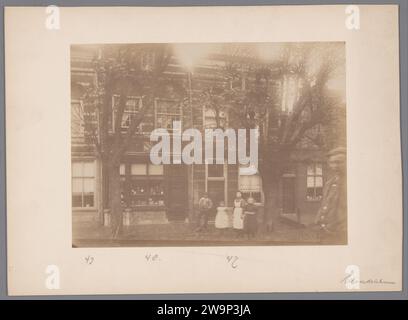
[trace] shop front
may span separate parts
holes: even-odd
[[[187,168],[183,165],[156,165],[149,162],[147,155],[142,156],[131,156],[127,157],[125,162],[121,164],[120,168],[121,186],[121,198],[124,211],[128,216],[124,224],[164,224],[170,221],[184,220],[188,214],[187,210],[188,206],[187,201],[188,190],[187,175]]]

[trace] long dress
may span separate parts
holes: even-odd
[[[233,228],[236,229],[241,230],[244,228],[243,217],[243,209],[245,205],[245,201],[242,199],[235,199],[234,201],[233,220]]]
[[[257,230],[257,207],[253,204],[248,204],[245,209],[244,226],[245,232],[249,235],[255,235],[255,234]]]
[[[218,207],[217,210],[217,212],[215,220],[215,226],[217,229],[221,229],[230,228],[231,226],[230,216],[227,207]]]

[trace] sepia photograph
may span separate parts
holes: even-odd
[[[406,58],[399,46],[399,5],[355,5],[135,6],[71,6],[6,7],[4,12],[5,72],[5,99],[7,234],[7,291],[9,296],[136,295],[217,295],[250,294],[283,296],[307,293],[316,298],[336,293],[396,293],[404,288],[404,239],[401,122],[400,58]],[[153,314],[175,316],[172,304],[162,305]],[[182,309],[187,319],[198,311]],[[246,308],[238,308],[243,317]]]
[[[182,43],[70,45],[71,95],[72,219],[73,247],[150,246],[177,246],[347,244],[346,123],[345,42],[296,42],[292,43]]]

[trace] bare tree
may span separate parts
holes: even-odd
[[[259,142],[259,170],[265,195],[265,209],[267,221],[272,223],[278,215],[279,210],[279,182],[295,151],[302,148],[302,144],[311,145],[321,149],[326,149],[341,144],[345,145],[345,117],[344,108],[337,108],[340,104],[339,98],[332,95],[328,87],[329,81],[335,77],[335,73],[344,66],[344,47],[337,45],[321,47],[315,44],[307,45],[286,45],[279,59],[264,64],[253,58],[249,64],[247,55],[241,62],[234,58],[227,66],[225,72],[227,81],[232,84],[235,79],[239,79],[240,86],[225,86],[217,90],[211,89],[209,93],[218,93],[208,95],[207,102],[217,114],[222,110],[228,110],[230,121],[228,125],[248,129],[257,127],[260,131]],[[296,92],[292,104],[288,110],[282,105],[284,78],[289,76],[294,79]],[[270,84],[278,80],[283,82],[279,90]]]
[[[120,161],[134,139],[140,136],[139,127],[148,111],[154,109],[154,99],[159,96],[165,88],[166,83],[163,79],[163,73],[171,59],[171,51],[167,44],[138,45],[101,45],[93,61],[94,78],[92,83],[87,89],[82,99],[85,131],[85,135],[87,142],[93,145],[97,156],[101,161],[104,171],[108,174],[109,192],[109,206],[112,218],[112,234],[115,238],[121,231],[122,221],[121,191],[120,184]],[[132,96],[141,98],[140,108],[129,118],[125,118],[128,100]],[[124,131],[122,124],[124,120],[129,122]],[[114,104],[114,96],[119,102]]]

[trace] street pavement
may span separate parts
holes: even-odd
[[[231,229],[221,230],[216,229],[212,223],[209,223],[206,231],[200,232],[195,231],[197,226],[182,222],[171,222],[167,224],[145,225],[139,225],[124,227],[121,234],[113,240],[111,236],[111,231],[109,227],[97,227],[75,228],[73,235],[73,247],[103,247],[126,246],[219,246],[227,245],[238,246],[265,245],[306,245],[321,244],[318,232],[312,228],[308,228],[297,225],[291,225],[281,221],[276,223],[272,231],[259,230],[255,236],[250,238]]]

